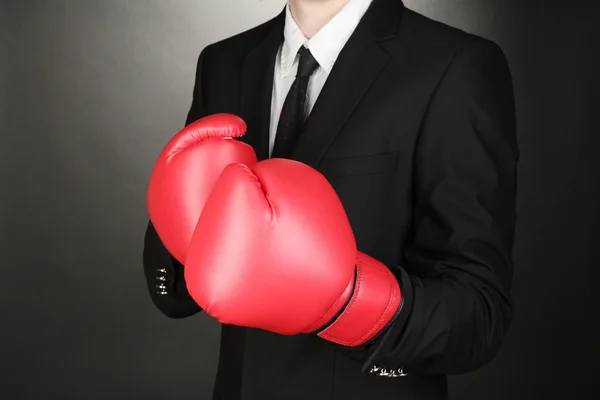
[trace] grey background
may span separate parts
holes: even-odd
[[[169,320],[154,309],[147,293],[141,265],[142,239],[147,218],[143,200],[151,167],[164,143],[182,126],[190,103],[196,58],[205,45],[251,27],[275,15],[284,4],[283,0],[101,0],[0,0],[0,107],[1,129],[0,158],[0,248],[2,256],[0,284],[0,399],[101,399],[106,398],[209,399],[217,360],[219,325],[204,314],[183,320]],[[454,399],[557,399],[569,393],[576,398],[590,398],[598,369],[598,296],[600,169],[598,154],[598,44],[593,41],[598,11],[597,2],[492,0],[412,0],[406,5],[431,17],[499,42],[508,56],[515,79],[521,149],[519,204],[520,222],[515,253],[517,318],[496,361],[479,371],[450,380]]]

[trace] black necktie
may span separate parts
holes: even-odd
[[[318,63],[307,48],[302,47],[299,51],[300,58],[296,78],[285,99],[278,123],[273,151],[271,157],[285,158],[289,158],[291,155],[297,140],[300,135],[305,119],[305,102],[307,89],[310,77],[318,66]]]

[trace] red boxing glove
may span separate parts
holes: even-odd
[[[151,175],[147,195],[147,206],[150,219],[167,250],[180,262],[184,262],[190,240],[205,203],[217,179],[226,166],[235,162],[251,165],[257,161],[255,153],[251,146],[234,139],[243,136],[246,131],[246,125],[242,119],[230,114],[216,114],[198,120],[185,127],[170,140],[159,156]]]
[[[190,294],[205,311],[223,323],[258,328],[282,334],[315,333],[327,340],[347,346],[358,346],[370,340],[392,320],[401,305],[401,294],[397,280],[385,265],[357,251],[353,233],[342,205],[334,190],[321,174],[307,165],[292,160],[270,159],[250,166],[235,164],[229,165],[216,183],[200,218],[186,258],[185,277]]]

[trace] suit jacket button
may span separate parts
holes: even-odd
[[[166,295],[167,293],[166,289],[167,289],[165,285],[161,283],[160,285],[156,285],[157,291],[158,294],[162,295]]]
[[[403,368],[398,368],[397,370],[391,369],[382,368],[375,366],[373,366],[370,370],[369,372],[370,374],[382,377],[392,378],[401,377],[407,376],[408,374],[404,372]]]

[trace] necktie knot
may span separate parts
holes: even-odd
[[[319,65],[318,63],[308,48],[302,46],[299,51],[300,58],[298,67],[297,76],[302,76],[306,77],[311,76]]]

